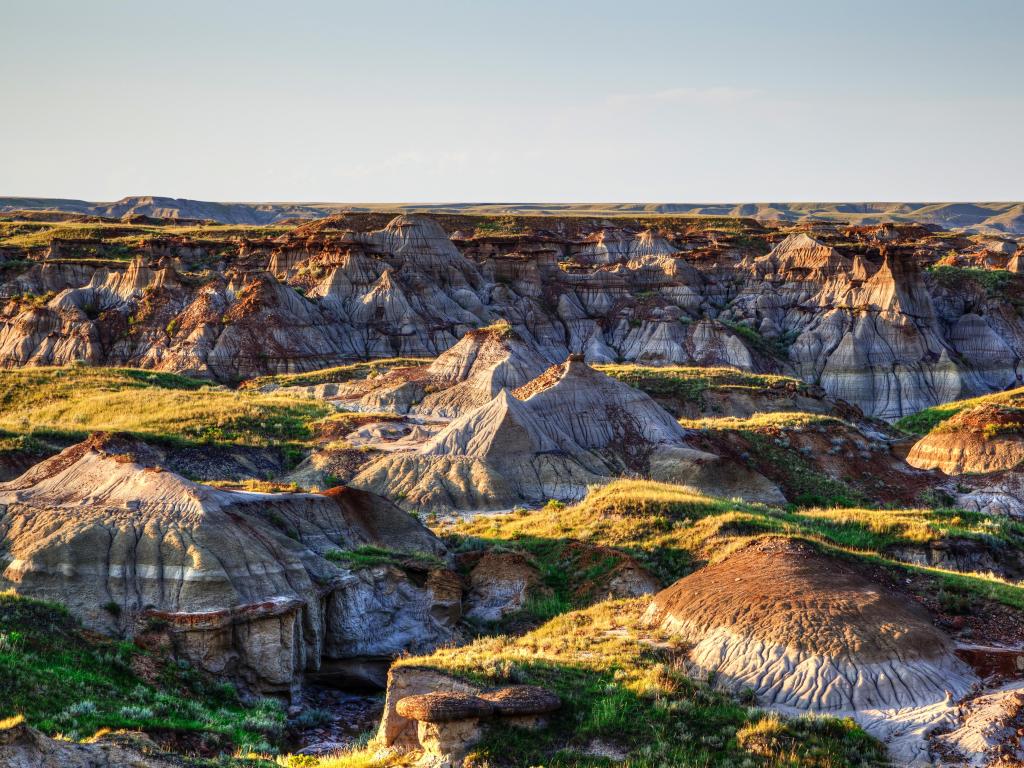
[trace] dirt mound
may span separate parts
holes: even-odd
[[[908,455],[907,462],[913,466],[924,469],[938,469],[947,474],[984,473],[1014,469],[1024,460],[1024,409],[1001,404],[983,404],[960,412],[943,423],[915,444]]]
[[[752,545],[677,582],[656,596],[645,619],[695,644],[691,657],[699,666],[715,670],[738,687],[749,686],[768,703],[817,710],[836,710],[914,706],[945,697],[946,691],[963,692],[972,680],[969,670],[953,656],[951,640],[933,626],[927,611],[862,576],[847,564],[818,552],[812,545],[785,540],[769,540]]]

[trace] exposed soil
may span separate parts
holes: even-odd
[[[749,546],[686,577],[656,597],[652,611],[703,631],[724,626],[737,635],[798,649],[804,653],[825,656],[856,656],[861,664],[901,657],[921,657],[942,653],[947,644],[926,610],[879,582],[871,581],[844,561],[823,554],[810,544],[782,539],[768,539]]]

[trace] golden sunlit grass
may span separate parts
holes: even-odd
[[[842,508],[792,510],[709,497],[687,487],[640,480],[621,480],[592,490],[581,503],[566,507],[552,503],[543,509],[465,520],[443,529],[461,547],[501,545],[534,553],[545,552],[544,541],[571,539],[625,550],[645,565],[666,585],[694,569],[700,562],[717,560],[762,535],[780,535],[802,538],[873,561],[932,575],[942,582],[1024,609],[1024,589],[990,574],[960,574],[929,567],[897,563],[891,554],[895,547],[916,548],[941,539],[963,538],[998,546],[1024,546],[1024,523],[960,510],[905,509],[893,510]]]
[[[237,237],[261,238],[278,236],[294,228],[287,226],[268,226],[219,224],[203,225],[170,225],[136,224],[117,222],[76,222],[11,221],[0,223],[0,245],[11,248],[28,249],[47,246],[52,240],[103,240],[105,245],[119,245],[135,248],[141,247],[148,238],[163,235],[172,235],[209,240],[226,240]]]
[[[775,412],[761,412],[745,418],[735,417],[711,417],[695,419],[680,419],[678,423],[687,428],[721,431],[730,430],[743,430],[754,431],[767,429],[800,428],[832,423],[843,424],[842,420],[827,415],[796,411],[779,411]]]
[[[1012,406],[1020,406],[1024,400],[1024,388],[1017,389],[956,401],[925,409],[909,416],[904,417],[895,423],[896,427],[906,432],[923,435],[935,429],[949,418],[966,409],[981,405],[992,404],[998,404]]]
[[[603,765],[602,759],[585,753],[594,739],[614,744],[630,755],[627,766],[683,765],[876,765],[884,754],[880,745],[851,723],[829,719],[807,718],[780,720],[772,728],[788,736],[783,747],[769,753],[753,753],[738,742],[737,732],[753,729],[767,714],[737,703],[733,698],[687,676],[680,662],[679,652],[659,630],[643,628],[641,619],[648,599],[609,600],[584,610],[567,613],[518,638],[503,636],[481,639],[465,647],[442,649],[428,656],[400,659],[395,667],[427,667],[486,686],[511,682],[543,685],[557,691],[564,704],[547,729],[535,734],[516,735],[510,728],[488,735],[477,749],[478,759],[517,758],[501,764],[567,766]]]
[[[604,766],[608,760],[589,751],[595,741],[610,744],[630,756],[622,765],[635,766],[697,765],[708,766],[816,766],[825,767],[881,765],[885,750],[850,721],[827,718],[781,718],[737,703],[733,698],[687,676],[679,662],[679,652],[659,630],[640,628],[646,599],[608,601],[558,617],[521,637],[500,636],[481,639],[464,647],[441,649],[427,656],[401,658],[394,666],[400,676],[404,668],[428,668],[484,686],[514,683],[543,685],[557,692],[564,703],[544,730],[533,732],[498,726],[488,731],[468,761],[475,765]],[[418,754],[396,755],[372,740],[368,745],[333,756],[307,761],[296,756],[278,757],[277,763],[288,768],[374,768],[413,764]]]
[[[285,394],[235,391],[183,376],[131,369],[112,369],[75,366],[62,368],[30,368],[0,371],[0,429],[17,434],[56,433],[78,438],[94,431],[123,431],[149,438],[262,446],[305,441],[312,437],[311,423],[333,412],[329,406],[313,399]]]
[[[322,369],[305,373],[267,375],[248,380],[241,385],[243,389],[262,388],[273,386],[279,387],[298,386],[312,386],[328,383],[343,383],[349,381],[370,378],[386,373],[394,368],[411,367],[429,364],[432,358],[402,358],[385,358]]]

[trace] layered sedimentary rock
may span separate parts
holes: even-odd
[[[411,573],[396,565],[350,570],[342,553],[363,546],[385,547],[400,552],[445,556],[444,547],[424,526],[389,502],[366,492],[344,488],[325,494],[262,494],[224,491],[200,485],[160,468],[158,453],[130,439],[100,437],[75,445],[0,487],[0,584],[23,595],[60,602],[91,628],[123,636],[164,625],[177,653],[209,671],[234,677],[253,691],[295,693],[304,673],[343,666],[347,659],[390,658],[406,650],[431,648],[450,639],[460,611],[461,590],[453,576],[442,569]]]
[[[397,369],[381,376],[330,388],[307,388],[311,394],[338,401],[347,408],[376,411],[383,410],[445,418],[457,417],[488,403],[503,389],[514,389],[537,377],[551,365],[552,361],[545,358],[505,322],[467,332],[458,343],[426,366]]]
[[[1011,406],[996,404],[987,404],[966,409],[945,421],[916,443],[907,456],[907,462],[912,466],[924,469],[938,469],[949,475],[984,473],[1016,469],[1024,459],[1024,410]]]
[[[551,367],[540,376],[511,392],[503,388],[490,402],[455,419],[414,450],[392,453],[371,463],[353,479],[352,484],[403,499],[418,506],[443,510],[503,509],[522,502],[537,503],[549,499],[572,500],[583,497],[588,486],[625,474],[654,475],[661,479],[708,479],[724,487],[715,488],[725,495],[741,486],[776,501],[783,499],[777,489],[762,478],[760,486],[738,467],[739,481],[725,473],[715,471],[719,457],[687,447],[685,430],[645,393],[594,370],[578,357],[570,357],[565,364]]]
[[[1024,324],[1012,298],[1022,293],[1007,242],[992,246],[1006,264],[974,259],[975,252],[994,253],[987,245],[962,237],[951,239],[915,227],[822,228],[786,235],[751,224],[743,238],[714,231],[693,231],[675,221],[660,229],[583,219],[550,221],[550,230],[534,224],[509,236],[446,230],[435,217],[400,215],[378,230],[383,217],[366,213],[362,219],[323,220],[271,239],[208,242],[176,236],[158,236],[137,247],[134,262],[76,258],[109,248],[109,243],[56,240],[27,270],[5,270],[0,285],[0,365],[118,364],[187,372],[229,382],[261,374],[305,371],[359,359],[400,356],[434,357],[453,347],[469,331],[502,320],[547,363],[578,353],[591,362],[735,366],[747,370],[794,373],[872,414],[889,420],[947,400],[1004,388],[1019,380],[1017,369],[1024,358]],[[992,278],[931,274],[922,268],[962,269],[948,264],[951,245],[973,270],[1009,269]]]
[[[978,680],[972,671],[954,655],[952,641],[934,626],[926,610],[874,583],[841,561],[819,554],[811,545],[785,540],[767,540],[750,546],[683,579],[656,596],[644,619],[692,645],[688,656],[699,669],[711,672],[734,689],[751,688],[763,704],[786,711],[815,711],[852,715],[874,734],[890,742],[895,758],[906,763],[928,761],[923,735],[935,723],[951,719],[951,701],[967,693]]]

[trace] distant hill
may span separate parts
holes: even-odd
[[[246,225],[270,224],[293,218],[319,218],[341,212],[375,211],[401,213],[429,212],[502,215],[506,214],[615,216],[641,213],[710,216],[744,216],[766,221],[836,221],[851,224],[874,224],[886,222],[912,222],[985,233],[1024,234],[1024,202],[925,203],[921,202],[833,202],[709,204],[669,203],[508,203],[366,204],[274,202],[244,202],[226,203],[148,196],[131,196],[112,202],[93,202],[70,199],[14,197],[0,197],[0,213],[21,210],[48,210],[114,218],[137,215],[165,218],[212,220],[220,223]]]

